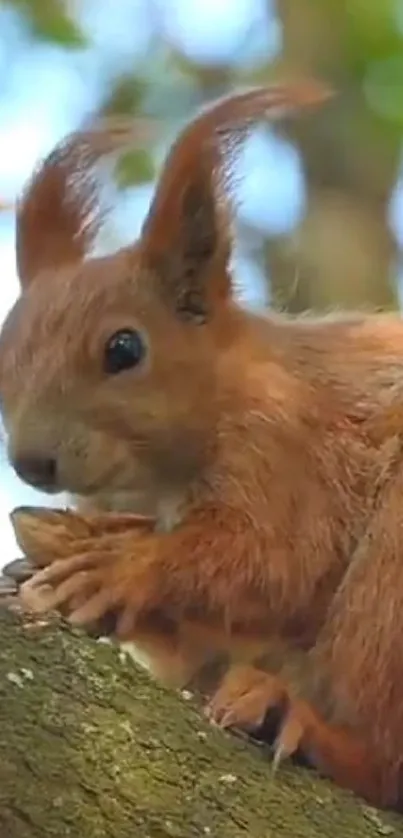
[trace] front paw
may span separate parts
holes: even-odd
[[[72,624],[84,626],[92,625],[109,614],[116,615],[114,632],[121,640],[129,636],[140,613],[146,610],[148,605],[152,609],[158,597],[158,579],[149,567],[150,553],[150,539],[135,538],[134,544],[131,533],[90,540],[86,550],[71,557],[58,560],[38,572],[20,588],[20,600],[26,609],[38,614],[58,609]]]
[[[18,579],[20,605],[33,613],[42,614],[56,609],[64,616],[82,625],[113,625],[113,634],[117,631],[117,614],[110,606],[112,595],[118,603],[119,582],[124,574],[112,579],[108,578],[108,568],[113,564],[119,565],[126,552],[135,550],[137,545],[145,535],[150,535],[154,526],[153,519],[135,515],[108,513],[83,515],[71,510],[51,509],[36,507],[19,507],[12,512],[11,519],[18,544],[26,555],[25,568],[25,578]]]
[[[67,558],[57,559],[34,574],[22,584],[19,594],[20,602],[25,609],[35,614],[43,614],[57,609],[64,615],[72,618],[77,609],[87,602],[90,597],[99,589],[101,581],[101,574],[97,564],[100,557],[94,552],[89,551]]]

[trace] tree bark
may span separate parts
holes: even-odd
[[[28,621],[4,608],[0,612],[0,838],[221,838],[336,838],[374,838],[403,835],[403,822],[397,815],[375,811],[319,777],[313,771],[283,765],[273,778],[266,751],[208,725],[195,702],[158,686],[113,646],[95,641],[53,620]]]

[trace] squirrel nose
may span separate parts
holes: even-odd
[[[22,454],[15,457],[13,461],[14,468],[17,474],[23,481],[28,483],[37,489],[44,491],[55,491],[57,488],[57,464],[56,459],[49,457],[44,457]]]

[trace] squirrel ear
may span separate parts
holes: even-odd
[[[231,247],[230,215],[227,203],[230,197],[235,163],[244,142],[256,123],[265,119],[279,119],[309,106],[319,104],[331,95],[330,90],[323,85],[311,80],[293,84],[280,84],[239,93],[214,103],[185,128],[168,155],[158,186],[142,231],[141,246],[145,263],[157,277],[163,296],[178,314],[201,321],[208,319],[215,307],[231,293],[228,269]]]
[[[40,274],[49,274],[66,265],[82,261],[89,251],[104,220],[105,210],[101,208],[99,200],[100,192],[96,165],[104,156],[121,150],[127,145],[132,146],[144,137],[136,121],[123,119],[104,119],[85,129],[71,134],[54,149],[39,167],[18,203],[17,212],[16,237],[17,265],[21,286],[25,287]]]

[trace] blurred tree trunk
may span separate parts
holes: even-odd
[[[394,837],[403,834],[399,816],[377,812],[317,777],[315,773],[291,767],[282,767],[274,780],[267,759],[259,749],[215,729],[206,723],[197,707],[175,693],[158,687],[130,662],[126,666],[117,650],[45,621],[28,622],[2,608],[0,618],[0,838],[209,838],[332,838],[336,835],[354,838]]]
[[[314,75],[333,84],[338,95],[318,113],[287,122],[285,133],[299,147],[307,179],[307,214],[291,241],[270,241],[266,248],[267,265],[271,274],[273,299],[293,311],[314,308],[320,309],[337,305],[349,308],[366,305],[389,309],[398,303],[394,277],[397,257],[395,240],[387,224],[388,204],[397,174],[402,137],[397,127],[375,115],[368,106],[362,88],[363,66],[356,67],[349,53],[351,26],[361,24],[349,16],[350,10],[344,0],[278,0],[277,7],[283,27],[284,48],[281,62],[284,75]],[[365,11],[365,2],[361,7],[361,16]]]

